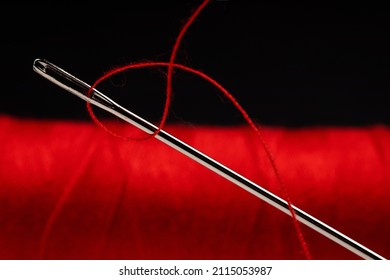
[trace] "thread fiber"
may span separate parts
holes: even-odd
[[[94,82],[87,94],[91,95],[92,90],[100,83],[113,75],[126,70],[131,69],[154,66],[167,66],[168,70],[167,74],[166,99],[161,120],[157,130],[151,135],[139,140],[147,139],[158,134],[165,124],[169,111],[172,93],[172,81],[173,69],[177,67],[195,74],[207,80],[224,94],[240,112],[245,120],[258,136],[259,140],[262,144],[264,149],[273,169],[273,172],[277,178],[280,187],[287,202],[292,218],[293,224],[304,253],[307,259],[311,259],[312,258],[298,221],[284,182],[275,162],[274,157],[265,140],[259,125],[255,124],[248,114],[231,93],[230,93],[217,82],[200,71],[189,68],[175,63],[175,58],[182,39],[187,30],[197,17],[204,7],[208,4],[208,0],[201,2],[201,4],[189,18],[181,29],[173,47],[170,58],[169,63],[158,62],[154,62],[130,64],[112,69]],[[107,132],[123,139],[129,140],[129,138],[118,135],[110,130],[101,123],[93,112],[92,107],[88,102],[87,105],[87,109],[92,119]]]

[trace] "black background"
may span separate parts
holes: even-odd
[[[389,33],[387,8],[364,3],[346,7],[322,7],[274,4],[263,4],[253,1],[211,1],[190,28],[183,39],[176,62],[201,70],[215,79],[231,92],[254,119],[262,124],[290,126],[390,124],[389,101]],[[67,5],[7,6],[2,8],[3,15],[1,19],[3,59],[0,113],[23,117],[44,118],[89,119],[83,101],[69,94],[33,72],[32,63],[35,58],[44,58],[70,72],[90,84],[105,72],[113,67],[139,61],[168,61],[176,36],[184,23],[201,1],[185,1],[174,3],[154,2],[87,6]],[[177,69],[174,78],[174,95],[169,121],[215,124],[239,123],[243,120],[232,105],[214,88],[199,78]],[[132,70],[114,77],[103,84],[101,90],[128,108],[152,121],[159,120],[163,108],[165,89],[164,68]]]

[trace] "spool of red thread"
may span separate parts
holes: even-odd
[[[0,121],[0,154],[0,226],[0,259],[40,259],[39,250],[46,225],[58,202],[63,201],[48,235],[43,256],[48,259],[299,259],[305,258],[296,236],[289,217],[156,140],[137,142],[125,142],[106,133],[93,124],[68,121],[27,120],[1,116]],[[359,128],[323,128],[301,129],[265,128],[264,132],[270,147],[275,153],[277,163],[289,187],[289,192],[296,205],[385,257],[390,257],[388,216],[389,187],[390,131],[386,126]],[[227,127],[193,127],[167,125],[166,130],[237,171],[281,196],[272,169],[256,136],[247,126]],[[301,227],[315,259],[358,259],[355,255],[308,228]],[[117,126],[117,131],[124,135],[134,135],[136,129],[127,125]]]

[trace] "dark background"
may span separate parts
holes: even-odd
[[[274,4],[262,4],[250,1],[211,1],[191,27],[182,42],[176,62],[201,70],[215,79],[231,92],[254,119],[262,124],[290,126],[390,124],[389,101],[389,33],[387,8],[367,3],[346,7],[322,7]],[[21,117],[45,118],[88,119],[83,101],[69,94],[33,72],[32,63],[35,58],[44,58],[70,72],[90,84],[105,72],[113,67],[139,61],[168,61],[176,37],[184,22],[202,1],[184,1],[173,4],[156,2],[120,4],[83,7],[73,5],[4,6],[1,20],[3,60],[0,113]],[[174,95],[169,122],[180,122],[216,124],[242,123],[242,118],[228,101],[214,88],[199,78],[177,69],[174,78]],[[132,70],[114,77],[103,84],[101,90],[124,106],[152,121],[159,120],[163,108],[165,89],[164,68]]]

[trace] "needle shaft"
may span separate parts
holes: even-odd
[[[149,134],[153,134],[159,128],[147,121],[118,104],[97,90],[93,88],[91,95],[87,96],[90,86],[86,83],[51,63],[42,59],[36,59],[33,64],[34,71],[62,88],[84,100],[111,113],[116,116]],[[154,137],[223,177],[238,186],[249,192],[288,215],[292,216],[287,202],[259,185],[251,181],[206,155],[173,136],[162,130]],[[381,260],[385,258],[376,253],[312,216],[295,206],[292,206],[295,212],[297,220],[335,242],[364,259],[370,259]]]

